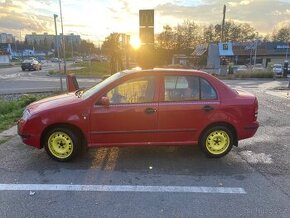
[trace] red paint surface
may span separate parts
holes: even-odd
[[[43,148],[42,139],[46,130],[52,127],[62,125],[79,129],[85,138],[89,147],[102,146],[127,146],[150,145],[189,145],[198,143],[202,133],[207,127],[220,123],[229,125],[234,128],[238,140],[252,137],[255,133],[259,125],[254,114],[258,112],[258,105],[256,97],[249,93],[242,91],[235,91],[216,78],[206,73],[198,71],[178,70],[147,70],[145,71],[132,71],[118,74],[113,81],[106,82],[97,92],[85,97],[78,97],[74,93],[70,93],[45,99],[31,104],[27,108],[31,115],[27,120],[21,119],[18,123],[18,131],[24,143],[39,148]],[[218,96],[217,100],[198,101],[164,102],[164,75],[194,75],[207,80],[216,90]],[[136,104],[100,105],[98,103],[105,93],[124,81],[147,75],[154,75],[156,80],[154,100],[149,103]],[[204,106],[210,106],[215,109],[207,113],[203,109]],[[151,108],[157,111],[149,114],[144,112],[147,108]]]

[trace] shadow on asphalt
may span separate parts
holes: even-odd
[[[43,149],[39,150],[25,145],[19,142],[15,145],[11,146],[7,145],[12,155],[6,156],[0,154],[0,157],[5,164],[2,168],[13,171],[38,171],[40,174],[49,170],[57,172],[64,170],[92,170],[116,172],[124,172],[157,174],[180,175],[230,175],[234,175],[248,173],[250,169],[248,165],[237,155],[236,148],[225,157],[218,159],[207,158],[200,150],[198,146],[163,147],[127,147],[119,148],[115,147],[109,148],[102,148],[90,149],[84,152],[78,157],[72,161],[67,163],[58,162],[50,158]]]

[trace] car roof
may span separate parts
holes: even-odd
[[[211,74],[202,71],[191,69],[187,69],[165,68],[161,68],[145,69],[143,70],[139,68],[135,69],[129,70],[125,70],[120,73],[129,74],[133,74],[149,72],[168,73],[194,73],[200,75],[209,75]]]

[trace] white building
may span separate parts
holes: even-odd
[[[15,42],[15,38],[12,34],[4,33],[0,33],[0,43],[13,43]]]
[[[54,34],[50,34],[46,33],[42,34],[36,34],[35,32],[31,34],[27,34],[25,37],[25,39],[28,45],[36,46],[37,45],[45,44],[51,47],[51,46],[56,44],[56,38]],[[81,41],[80,35],[69,34],[64,36],[65,43],[71,45],[72,43],[75,47],[76,46],[80,45]],[[62,35],[58,35],[58,41],[60,44],[62,37]]]

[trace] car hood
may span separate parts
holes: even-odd
[[[45,98],[41,100],[31,103],[27,108],[32,114],[36,113],[62,107],[64,107],[75,104],[81,101],[82,101],[82,99],[78,97],[73,93],[66,93],[68,94],[64,94],[51,97]]]

